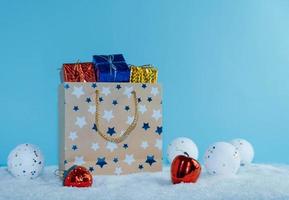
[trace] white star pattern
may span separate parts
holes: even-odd
[[[116,167],[114,172],[116,175],[120,175],[122,172],[122,168],[120,167]]]
[[[159,94],[158,88],[156,87],[152,87],[151,90],[151,94],[155,96],[158,94]]]
[[[119,147],[114,143],[112,142],[107,142],[106,146],[106,150],[107,149],[111,152],[112,152]]]
[[[74,95],[78,98],[80,98],[80,96],[84,95],[83,87],[82,86],[78,87],[74,86],[73,90],[72,95]]]
[[[99,143],[92,143],[91,148],[92,149],[95,151],[96,151],[100,148],[98,144]]]
[[[134,117],[128,116],[126,123],[129,125],[131,125],[134,119]]]
[[[160,120],[158,119],[162,117],[160,110],[153,110],[152,118],[153,117],[156,121]]]
[[[85,118],[86,117],[77,117],[76,120],[75,125],[79,126],[81,128],[87,124]]]
[[[94,105],[89,105],[88,113],[89,111],[92,115],[93,114],[96,112],[96,106]]]
[[[138,109],[143,115],[147,110],[146,105],[144,105],[140,104]]]
[[[74,164],[77,165],[81,165],[85,163],[84,158],[83,156],[76,156],[75,159]]]
[[[122,93],[125,95],[129,98],[131,97],[133,89],[132,85],[131,87],[125,87],[125,91]]]
[[[140,146],[144,149],[148,148],[148,146],[149,146],[147,141],[143,141]]]
[[[126,163],[129,165],[130,165],[135,161],[134,156],[133,154],[129,155],[130,154],[126,154],[124,161]]]
[[[162,140],[160,139],[156,139],[155,147],[159,149],[160,151],[162,148]]]
[[[111,119],[114,118],[112,111],[111,109],[110,111],[104,110],[104,114],[103,114],[102,118],[107,120],[107,122],[110,122]]]
[[[69,89],[65,90],[66,94],[66,105],[69,109],[67,115],[70,116],[65,124],[69,128],[65,133],[65,137],[67,144],[62,148],[71,155],[71,160],[67,159],[70,165],[78,165],[88,167],[93,166],[88,160],[93,161],[99,157],[106,159],[103,161],[99,161],[99,165],[105,165],[108,173],[115,175],[122,175],[133,171],[136,172],[139,170],[139,164],[145,164],[148,155],[151,155],[151,151],[155,152],[153,159],[158,160],[160,155],[156,152],[161,152],[163,143],[160,137],[162,130],[162,110],[161,106],[162,102],[161,95],[163,90],[158,85],[142,84],[135,85],[114,83],[115,84],[105,84],[99,83],[97,87],[99,91],[99,101],[101,110],[98,109],[93,94],[96,88],[91,85],[71,84]],[[136,111],[138,115],[138,121],[135,130],[140,133],[138,139],[127,141],[125,145],[106,141],[103,143],[94,138],[84,141],[86,134],[96,133],[97,128],[107,134],[107,132],[115,134],[107,128],[113,128],[122,137],[128,126],[129,128],[136,119],[134,115]],[[97,114],[104,127],[96,127],[95,116]],[[156,132],[157,134],[148,135],[149,132],[144,133],[143,129],[147,127],[146,122],[152,133]],[[138,94],[137,101],[132,104],[132,98],[134,98],[134,90]],[[133,153],[136,151],[144,152],[143,157],[138,158],[137,154]],[[74,144],[80,151],[74,151]],[[134,103],[137,103],[137,107],[134,107]],[[87,154],[82,152],[90,152]]]
[[[106,96],[110,94],[111,93],[110,88],[111,87],[102,87],[102,89],[101,93],[105,95]]]
[[[69,134],[69,138],[73,141],[78,138],[78,137],[77,133],[73,131],[74,132],[70,132]]]

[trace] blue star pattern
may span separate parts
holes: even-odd
[[[148,155],[146,161],[145,162],[149,164],[151,166],[153,166],[151,165],[157,161],[155,160],[153,155]]]
[[[77,146],[78,145],[72,145],[72,150],[76,151],[78,149]]]
[[[107,134],[109,134],[111,136],[116,133],[115,131],[115,127],[112,128],[108,127]]]
[[[91,98],[87,97],[89,98],[86,98],[86,102],[89,103],[91,102]]]
[[[91,167],[89,167],[89,171],[92,172],[94,171],[94,169],[91,165]]]
[[[118,158],[116,156],[113,160],[114,163],[117,163],[118,162]]]
[[[78,106],[74,106],[73,110],[76,111],[80,110],[79,109],[79,107]]]
[[[98,157],[97,160],[96,165],[100,166],[102,169],[104,165],[107,165],[107,162],[105,161],[105,157]]]
[[[142,128],[146,131],[150,128],[149,123],[143,123],[143,127]]]
[[[117,100],[113,100],[112,104],[115,106],[118,104]]]
[[[97,132],[97,127],[95,123],[94,124],[92,128],[93,130]]]
[[[63,161],[66,169],[75,164],[86,167],[93,175],[100,174],[113,174],[117,173],[126,174],[132,172],[151,171],[160,170],[161,164],[161,150],[158,145],[161,141],[162,130],[161,88],[156,84],[104,83],[69,83],[67,90],[64,90],[67,111],[66,116],[68,116],[68,122],[65,121],[65,127],[69,127],[65,133],[66,147],[68,147],[65,152],[69,152]],[[128,135],[128,139],[121,143],[115,143],[106,141],[96,132],[101,130],[110,137],[122,135],[134,120],[134,113],[138,112],[138,117],[136,129],[138,131],[133,131],[137,136],[135,141],[130,139],[130,135]],[[135,107],[134,96],[129,92],[135,91],[137,95],[137,107]],[[105,119],[105,112],[112,112],[112,117],[109,119]],[[101,126],[97,127],[95,123],[96,117],[96,113],[99,117],[99,122]],[[99,96],[95,99],[95,87],[99,92]],[[96,104],[95,100],[98,100],[99,106]],[[91,164],[91,160],[96,161]],[[81,119],[78,123],[77,119]],[[131,164],[131,167],[126,167]],[[85,135],[85,142],[83,139]],[[89,152],[87,154],[82,152]],[[25,171],[30,174],[31,172]]]
[[[91,86],[92,88],[96,88],[97,86],[96,82],[95,84],[94,82]]]
[[[69,89],[70,88],[69,84],[65,84],[64,87],[65,89]]]
[[[122,88],[119,84],[115,87],[118,89],[118,90]]]
[[[162,132],[162,127],[160,127],[158,126],[155,132],[159,134],[159,136]]]

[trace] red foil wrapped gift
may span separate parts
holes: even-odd
[[[92,62],[85,62],[81,63],[71,63],[63,64],[63,78],[64,82],[96,82],[96,74],[94,70],[94,66]]]

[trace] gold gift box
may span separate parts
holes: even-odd
[[[154,67],[152,65],[148,65],[138,66],[131,65],[130,68],[130,82],[133,83],[157,83],[158,70]]]

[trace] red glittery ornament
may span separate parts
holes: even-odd
[[[91,174],[85,167],[79,166],[72,166],[66,173],[65,171],[63,184],[64,186],[73,187],[89,187],[91,186],[93,182],[93,178]]]
[[[192,158],[187,154],[187,156],[182,155],[178,155],[173,161],[171,165],[171,179],[173,184],[182,183],[180,182],[189,183],[195,183],[198,179],[201,172],[201,166],[198,161]]]

